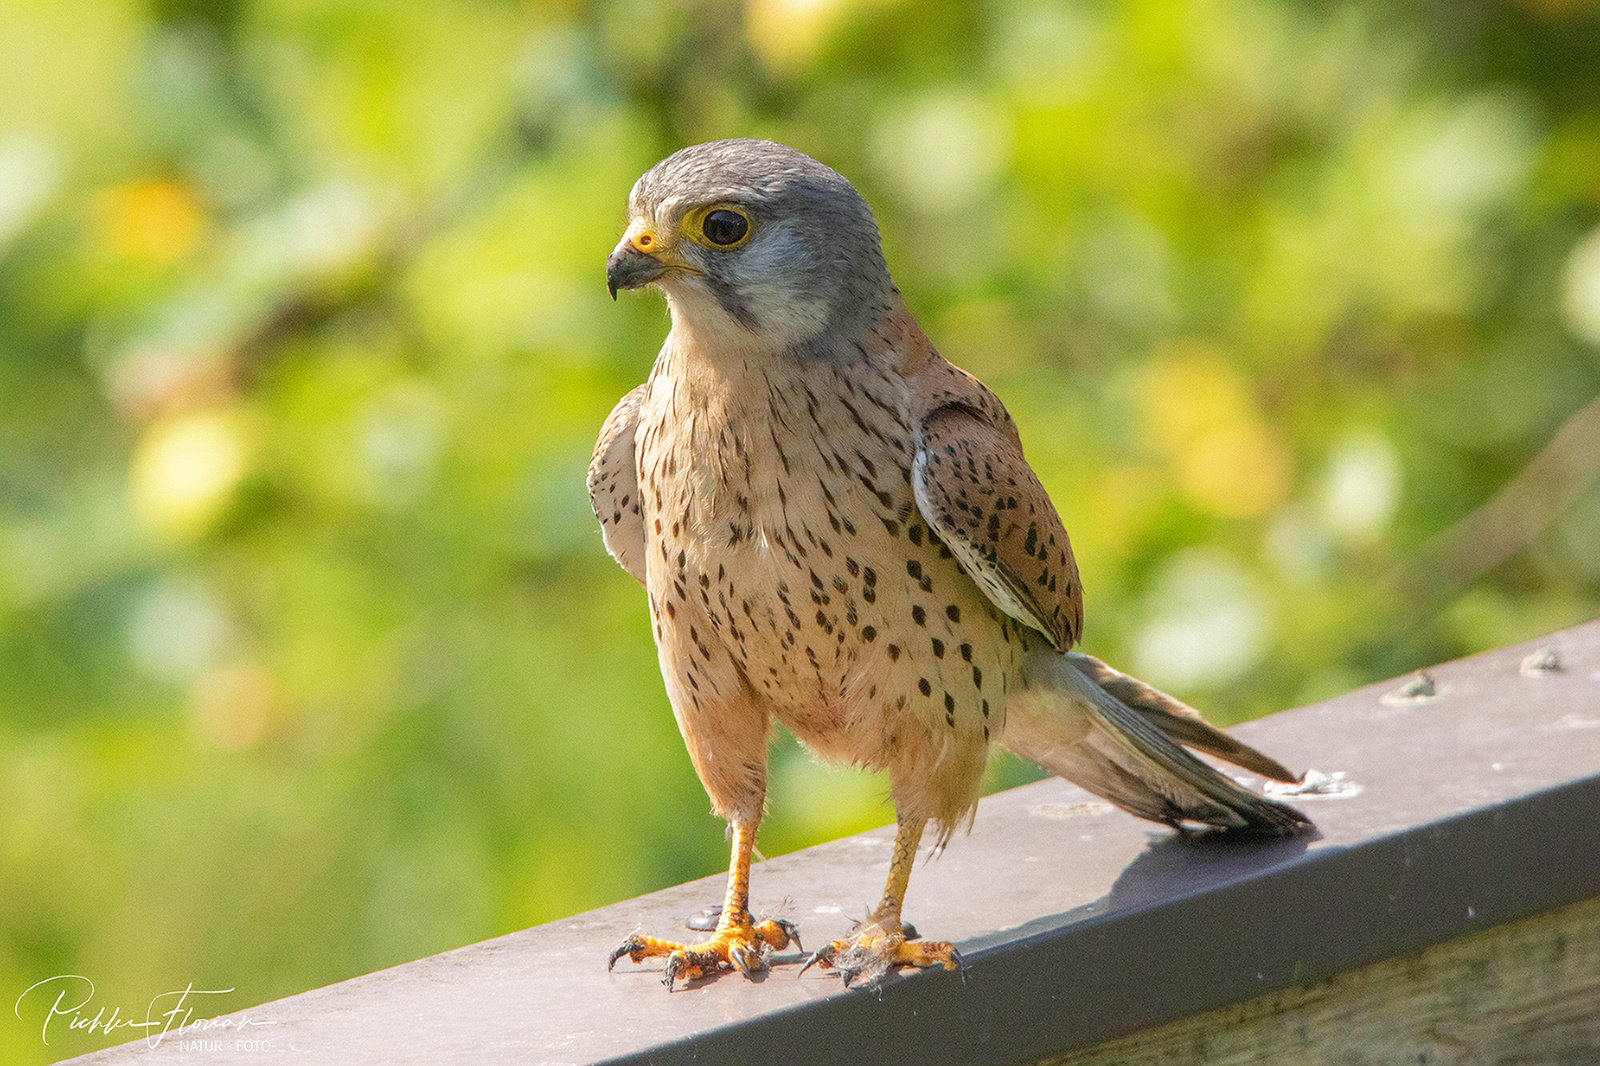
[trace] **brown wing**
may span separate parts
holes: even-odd
[[[1008,615],[1044,633],[1063,652],[1078,640],[1082,621],[1081,587],[1068,536],[1043,486],[1025,460],[1013,423],[996,398],[978,380],[935,357],[935,362],[910,382],[914,394],[930,400],[919,421],[920,439],[913,471],[913,490],[924,517],[994,604]]]
[[[619,401],[602,426],[587,474],[587,486],[593,510],[600,522],[604,545],[620,566],[642,584],[645,580],[645,534],[639,499],[638,475],[635,459],[635,434],[639,410],[648,386],[647,382],[632,390]]]

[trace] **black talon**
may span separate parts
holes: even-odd
[[[786,919],[771,919],[786,935],[798,951],[804,952],[796,923]]]
[[[608,972],[613,971],[615,963],[625,955],[629,954],[641,945],[639,936],[634,934],[625,939],[623,943],[611,953],[607,963]]]
[[[675,981],[679,973],[688,968],[688,959],[685,952],[679,950],[667,955],[663,983],[670,994],[674,989]]]
[[[796,975],[802,975],[814,965],[820,963],[826,966],[831,966],[835,960],[836,952],[834,944],[831,942],[809,956]]]

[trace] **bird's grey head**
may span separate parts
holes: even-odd
[[[793,149],[768,141],[739,138],[686,147],[654,166],[637,181],[629,198],[627,231],[606,263],[610,292],[655,283],[666,293],[676,326],[731,346],[797,354],[815,350],[822,336],[849,336],[862,321],[883,311],[893,291],[871,211],[849,182],[830,168]]]

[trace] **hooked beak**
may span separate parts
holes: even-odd
[[[667,270],[667,264],[655,256],[640,250],[636,247],[631,236],[625,236],[608,257],[606,265],[607,290],[615,301],[619,289],[634,289],[644,286],[658,277]]]

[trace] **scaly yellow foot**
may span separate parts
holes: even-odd
[[[846,987],[863,978],[870,987],[878,982],[897,966],[931,967],[940,966],[947,970],[961,969],[960,956],[950,942],[926,942],[907,938],[899,920],[891,916],[872,920],[857,927],[846,940],[833,941],[809,957],[800,973],[816,964],[825,969],[837,969]]]
[[[967,970],[950,942],[920,942],[914,930],[903,924],[900,916],[909,878],[926,819],[902,816],[898,817],[893,857],[883,899],[866,921],[856,927],[848,938],[830,943],[808,958],[800,973],[814,965],[838,970],[846,987],[864,977],[869,987],[876,985],[897,966],[931,967],[937,965],[949,970],[959,970],[964,984]]]
[[[677,980],[695,980],[723,970],[737,969],[748,978],[765,968],[769,957],[775,951],[785,949],[791,942],[801,947],[795,923],[780,919],[768,919],[755,924],[747,913],[732,920],[722,920],[710,939],[698,944],[689,945],[633,934],[613,951],[608,962],[608,971],[625,955],[635,962],[652,957],[666,957],[663,982],[671,992]]]

